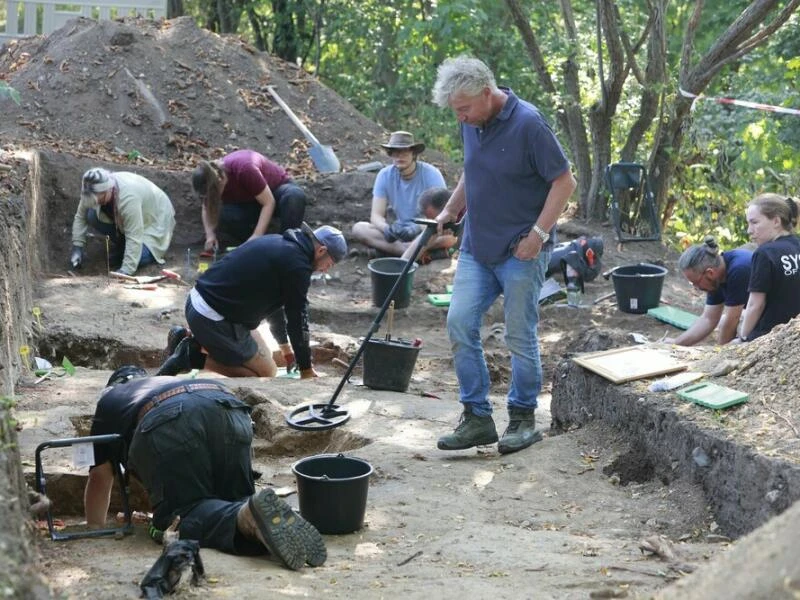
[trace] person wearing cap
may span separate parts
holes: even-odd
[[[205,232],[205,253],[212,253],[219,245],[218,236],[234,246],[265,234],[275,214],[280,219],[280,231],[300,227],[303,220],[307,198],[304,190],[293,181],[285,169],[254,150],[242,149],[231,153],[216,161],[201,161],[192,173],[192,185],[196,196],[202,200],[201,218]]]
[[[185,314],[191,335],[184,336],[158,371],[157,375],[172,375],[195,368],[203,367],[229,377],[274,377],[278,367],[254,330],[266,319],[287,363],[296,361],[302,379],[318,376],[312,365],[309,341],[307,298],[312,272],[324,273],[347,254],[347,243],[339,229],[326,225],[313,230],[304,222],[299,229],[289,229],[280,234],[270,234],[248,241],[211,265],[199,278],[186,299]]]
[[[81,199],[73,220],[70,265],[74,270],[80,268],[84,260],[84,248],[90,226],[109,239],[109,267],[125,275],[132,275],[142,266],[154,263],[164,264],[164,256],[170,245],[175,225],[175,212],[168,195],[143,176],[130,172],[113,172],[100,168],[92,168],[85,172],[82,178]]]
[[[411,132],[396,131],[391,134],[387,143],[381,145],[392,159],[392,164],[380,170],[374,182],[370,221],[358,221],[353,227],[352,234],[357,241],[388,256],[401,256],[421,231],[421,226],[412,221],[420,215],[418,202],[422,193],[431,188],[445,188],[446,184],[440,171],[432,165],[417,159],[425,148],[424,142],[416,142]],[[389,208],[394,214],[394,222],[389,222]],[[438,247],[438,240],[433,240],[428,248]]]
[[[256,492],[251,461],[253,433],[250,408],[221,383],[210,379],[185,380],[172,377],[148,377],[144,370],[128,364],[113,372],[96,405],[90,435],[119,434],[124,443],[96,444],[84,494],[84,509],[88,528],[106,527],[116,465],[120,465],[146,488],[153,513],[149,534],[156,542],[178,517],[177,531],[181,539],[196,540],[200,546],[236,555],[262,555],[266,552],[293,570],[325,564],[327,553],[324,541],[317,529],[297,513],[268,487]]]

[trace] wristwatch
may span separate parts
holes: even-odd
[[[550,234],[546,231],[536,224],[533,225],[532,231],[536,233],[541,239],[543,244],[547,242],[550,238]]]

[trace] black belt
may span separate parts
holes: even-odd
[[[172,388],[157,395],[148,400],[140,409],[138,413],[137,422],[141,422],[146,414],[166,400],[177,395],[194,391],[216,389],[216,390],[225,391],[224,387],[218,384],[212,383],[197,383],[182,385]]]

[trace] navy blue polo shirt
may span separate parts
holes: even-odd
[[[746,304],[749,295],[748,288],[751,273],[752,251],[745,249],[736,249],[721,253],[726,266],[726,280],[717,290],[707,293],[706,305],[716,305],[723,304],[727,306],[742,306]]]
[[[535,106],[520,99],[509,88],[499,88],[509,96],[501,112],[482,129],[465,123],[460,124],[465,153],[464,168],[467,213],[462,248],[470,252],[477,261],[484,264],[498,264],[512,255],[514,246],[520,237],[530,231],[542,210],[553,181],[569,169],[569,162],[553,131]],[[555,228],[552,229],[550,245],[555,241]]]

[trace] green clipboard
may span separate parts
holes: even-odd
[[[681,389],[676,393],[682,398],[711,409],[723,409],[748,401],[748,394],[737,390],[712,383],[704,382]]]
[[[450,305],[452,294],[450,293],[443,294],[428,294],[428,301],[435,306],[446,307]]]
[[[692,313],[670,306],[658,306],[647,311],[648,315],[681,329],[686,330],[690,328],[699,317]]]

